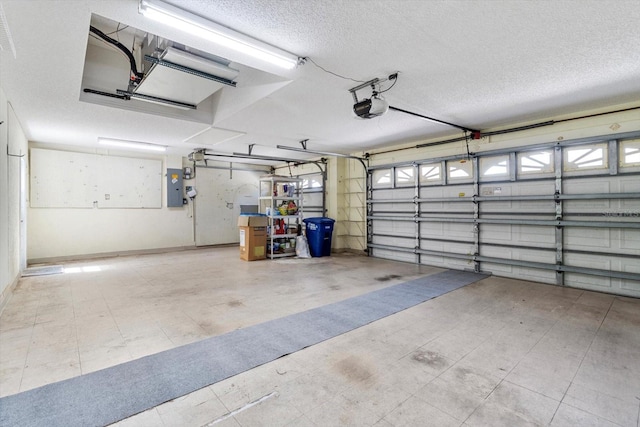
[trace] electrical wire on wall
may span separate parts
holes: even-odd
[[[469,144],[470,136],[467,130],[464,130],[465,144],[466,146],[467,160],[470,160],[471,156],[471,154],[469,148]]]
[[[398,80],[398,73],[400,72],[396,72],[392,74],[388,76],[388,78],[380,80],[377,84],[378,86],[378,90],[374,92],[379,95],[380,94],[384,93],[390,90],[394,87]],[[384,89],[385,90],[380,89],[380,84],[391,80],[393,80],[393,82],[388,88]]]
[[[393,73],[387,78],[379,80],[376,82],[377,88],[373,84],[373,89],[376,94],[380,94],[386,92],[392,88],[397,82],[397,78],[398,72]],[[312,59],[308,57],[304,57],[302,61],[308,61],[318,68],[324,72],[334,76],[345,80],[349,80],[358,83],[366,83],[366,81],[357,79],[351,77],[345,76],[327,69],[318,64]],[[389,87],[385,89],[381,89],[380,84],[394,79],[394,83]]]
[[[303,57],[302,60],[311,62],[312,64],[326,73],[330,74],[339,78],[352,81],[358,83],[364,83],[364,81],[355,79],[353,78],[344,76],[329,70],[323,67],[318,64],[312,59],[308,57]]]
[[[7,145],[7,156],[12,157],[22,158],[25,157],[25,154],[22,154],[21,150],[19,155],[10,153],[9,151],[9,147]]]
[[[120,28],[121,23],[118,23],[117,29],[111,32],[105,34],[108,35],[116,34],[116,38],[118,39],[119,42],[119,38],[118,33],[130,27],[128,26],[130,25],[123,26],[125,27]]]
[[[488,137],[496,135],[501,135],[514,133],[553,125],[559,123],[581,120],[588,118],[596,117],[630,111],[640,110],[640,106],[636,106],[617,110],[580,116],[557,120],[552,120],[500,130],[495,131],[481,132],[479,131],[477,139],[484,137]],[[375,156],[398,152],[415,149],[419,149],[429,147],[448,144],[467,140],[468,136],[464,134],[464,136],[443,140],[425,143],[407,147],[397,148],[370,153],[367,154],[370,156]]]
[[[139,83],[142,79],[144,77],[144,73],[138,71],[136,62],[134,57],[131,51],[125,46],[117,40],[109,36],[94,26],[90,26],[90,33],[93,33],[105,42],[110,44],[114,46],[124,53],[127,57],[130,63],[131,82],[135,84]]]
[[[115,50],[125,56],[129,60],[131,60],[130,56],[121,48],[115,44],[109,41],[90,32],[89,35],[95,39],[101,41],[107,45],[111,45]],[[120,44],[119,36],[119,32],[129,28],[129,24],[121,28],[120,27],[121,23],[118,23],[116,30],[110,32],[105,34],[106,36],[116,35],[116,41]],[[135,51],[136,37],[134,33],[132,45],[130,51],[132,55]],[[134,78],[133,71],[130,76],[132,80]],[[136,67],[136,73],[137,71],[137,65]]]

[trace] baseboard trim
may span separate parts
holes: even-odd
[[[367,256],[367,254],[366,250],[361,250],[349,248],[342,248],[338,249],[332,249],[332,253],[349,253],[357,255]]]
[[[13,295],[14,291],[18,284],[21,277],[21,271],[14,279],[12,283],[4,289],[0,295],[0,316],[9,301]]]
[[[194,250],[205,249],[215,247],[223,247],[238,246],[237,242],[229,244],[205,246],[186,246],[148,249],[110,252],[74,255],[55,257],[28,259],[28,265],[31,266],[41,264],[56,264],[66,262],[99,259],[138,255],[147,255]]]

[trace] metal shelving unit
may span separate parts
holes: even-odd
[[[260,212],[266,214],[268,218],[267,248],[267,258],[272,259],[284,257],[295,256],[295,240],[298,234],[297,230],[302,222],[303,214],[303,197],[302,180],[298,178],[271,175],[260,178],[259,182],[260,194]],[[279,205],[292,201],[296,204],[297,210],[296,214],[292,215],[281,215],[278,211]],[[281,234],[277,234],[275,225],[277,220],[283,220],[287,232]],[[278,243],[283,244],[284,248],[274,249],[274,243]],[[296,232],[288,232],[294,224],[296,228]],[[289,190],[289,186],[293,186],[294,190]],[[287,185],[287,192],[283,189]]]

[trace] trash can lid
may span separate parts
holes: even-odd
[[[307,222],[316,224],[320,224],[325,223],[325,224],[329,223],[333,224],[336,220],[326,217],[312,217],[310,218],[305,218],[304,217],[303,222],[307,223]]]

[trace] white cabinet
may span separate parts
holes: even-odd
[[[271,259],[290,256],[295,256],[295,246],[299,228],[302,223],[303,196],[302,191],[302,179],[273,175],[260,177],[260,212],[267,215],[269,224],[267,236],[267,258]]]

